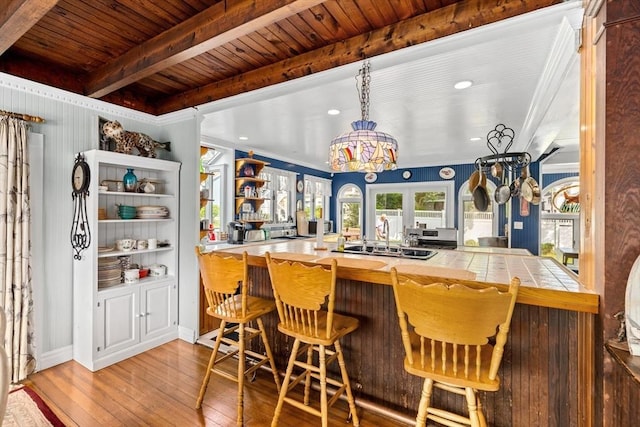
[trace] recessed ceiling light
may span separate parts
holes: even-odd
[[[473,82],[469,80],[464,80],[456,83],[455,82],[454,88],[457,89],[465,89],[471,86],[472,86]]]
[[[244,141],[248,140],[249,138],[246,136],[239,136],[239,138],[237,139]]]
[[[338,115],[340,114],[340,110],[336,109],[329,109],[327,112],[328,115]]]
[[[474,137],[470,138],[470,141],[479,141],[483,138],[477,137]]]

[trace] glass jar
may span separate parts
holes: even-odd
[[[126,173],[124,174],[123,179],[124,190],[128,192],[132,192],[136,191],[137,178],[135,174],[134,173],[132,168],[128,168]]]

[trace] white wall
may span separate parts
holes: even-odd
[[[163,130],[168,140],[172,141],[172,154],[182,162],[180,173],[180,182],[179,265],[179,301],[178,318],[180,338],[194,343],[197,338],[199,316],[199,272],[194,250],[195,246],[199,243],[199,195],[200,125],[198,120],[190,119],[176,123],[164,125]]]
[[[34,332],[40,336],[42,360],[37,362],[38,368],[42,369],[70,359],[72,342],[72,251],[69,239],[72,216],[72,206],[70,176],[75,154],[82,151],[98,148],[97,129],[97,116],[119,120],[125,129],[143,132],[158,140],[171,140],[172,152],[168,155],[162,153],[160,157],[184,162],[181,174],[181,210],[183,218],[190,218],[185,212],[192,206],[198,206],[195,194],[197,190],[196,179],[188,176],[184,171],[192,171],[193,157],[197,156],[199,144],[198,124],[193,110],[160,117],[137,112],[0,73],[0,109],[43,117],[47,122],[40,124],[32,123],[33,132],[44,134],[44,230],[43,235],[33,239],[32,245],[41,245],[41,251],[44,255],[44,281],[39,288],[43,290],[42,297],[42,329]],[[185,221],[181,226],[181,235],[184,230],[197,234],[197,221]],[[198,236],[191,242],[180,242],[181,249],[193,247]],[[197,313],[197,305],[188,309],[181,304],[180,313],[191,311]],[[194,302],[188,298],[185,303]],[[188,268],[180,269],[187,272]]]

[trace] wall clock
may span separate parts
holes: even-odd
[[[86,202],[86,198],[89,194],[90,176],[90,168],[83,155],[79,153],[76,157],[72,170],[71,180],[72,186],[72,196],[74,203],[74,209],[73,220],[70,238],[72,246],[74,250],[74,259],[81,260],[81,252],[89,247],[91,242],[91,235],[87,215]]]
[[[409,170],[405,170],[402,174],[403,179],[407,180],[411,178],[412,174],[413,173]]]
[[[302,193],[304,189],[304,182],[302,180],[298,180],[296,184],[297,191],[298,193]]]

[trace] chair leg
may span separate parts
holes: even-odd
[[[280,414],[283,406],[284,400],[289,388],[290,377],[291,377],[296,359],[297,354],[300,344],[300,339],[295,339],[291,352],[284,379],[281,387],[277,404],[275,409],[274,416],[272,420],[271,427],[277,427]]]
[[[256,319],[256,320],[261,336],[265,349],[267,357],[268,358],[277,388],[277,391],[280,392],[281,387],[279,379],[279,375],[276,367],[274,358],[269,344],[264,326],[261,318]]]
[[[311,377],[311,372],[308,368],[305,372],[305,377],[304,398],[303,403],[308,406],[310,403],[310,399]],[[306,361],[307,365],[311,365],[313,361],[313,356],[314,346],[309,344],[307,351],[307,357]]]
[[[427,411],[430,406],[431,394],[432,394],[433,380],[425,378],[421,395],[421,399],[419,404],[418,413],[416,419],[416,427],[424,427],[426,424],[427,415]]]
[[[245,371],[245,340],[244,336],[245,330],[245,324],[240,322],[239,327],[239,335],[238,344],[239,348],[238,359],[238,374],[237,409],[237,426],[241,427],[243,424],[243,398]]]
[[[487,427],[487,424],[485,416],[483,412],[482,406],[480,398],[476,392],[477,409],[479,420],[479,422],[481,427]]]
[[[354,427],[359,427],[359,419],[357,413],[357,409],[355,404],[355,400],[351,389],[349,377],[347,372],[341,347],[340,343],[337,340],[334,344],[340,368],[343,383],[346,387],[347,398],[350,411],[350,417]]]
[[[480,421],[478,413],[477,402],[476,394],[474,389],[470,387],[466,387],[465,392],[469,413],[470,422],[472,427],[480,427]]]
[[[196,409],[200,409],[210,378],[215,362],[220,344],[221,344],[224,333],[224,329],[226,326],[226,321],[222,320],[220,325],[219,332],[214,345],[205,375],[196,404]]]
[[[328,410],[327,387],[327,379],[326,374],[327,370],[326,361],[326,350],[324,345],[318,345],[319,353],[319,358],[320,380],[320,400],[322,427],[328,427]]]

